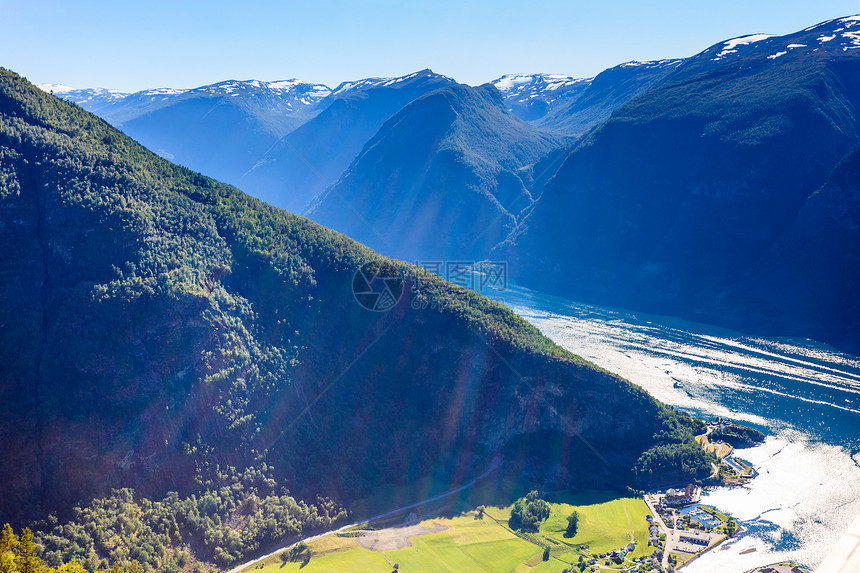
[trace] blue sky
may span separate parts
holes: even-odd
[[[152,87],[193,87],[227,79],[287,79],[292,77],[333,86],[342,81],[372,76],[396,76],[427,68],[475,86],[507,73],[541,72],[588,76],[625,61],[689,56],[721,40],[750,33],[786,34],[831,18],[860,12],[860,2],[835,0],[654,1],[600,0],[595,2],[543,0],[529,2],[389,0],[341,1],[332,0],[227,2],[188,0],[131,2],[84,0],[0,0],[0,64],[40,83],[58,83],[79,87],[106,87],[130,91]]]

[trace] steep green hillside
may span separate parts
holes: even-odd
[[[536,481],[593,487],[669,480],[708,474],[708,459],[693,441],[689,419],[666,409],[638,388],[565,352],[502,305],[376,254],[344,236],[250,198],[239,191],[163,160],[80,108],[42,92],[11,72],[0,71],[0,386],[0,520],[17,523],[55,511],[61,523],[72,515],[71,505],[107,495],[112,487],[133,487],[141,498],[162,499],[170,490],[187,497],[255,467],[265,467],[265,479],[308,500],[320,493],[346,505],[386,484],[408,485],[432,475],[435,490],[447,488],[483,471],[498,454],[504,461],[494,476],[500,487]],[[365,264],[403,273],[404,295],[388,312],[370,312],[357,303],[352,291],[354,273]],[[109,543],[134,546],[134,528],[119,529]]]

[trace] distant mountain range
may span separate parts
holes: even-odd
[[[220,179],[235,184],[282,137],[313,117],[320,109],[319,103],[332,93],[326,86],[303,83],[296,80],[266,82],[252,81],[226,81],[189,90],[155,89],[128,94],[102,89],[74,90],[48,85],[42,87],[97,114],[162,156]]]
[[[209,113],[211,106],[183,117],[179,106],[159,107],[186,94],[143,93],[125,96],[103,90],[78,100],[156,151],[242,188],[276,205],[305,214],[372,245],[385,254],[407,258],[503,258],[511,263],[512,279],[573,298],[667,313],[776,335],[813,336],[851,349],[860,350],[860,338],[845,326],[851,323],[841,309],[853,308],[848,296],[824,295],[824,285],[834,286],[835,260],[850,266],[838,270],[839,284],[851,291],[859,272],[845,242],[825,246],[822,233],[807,246],[808,268],[791,262],[787,246],[810,236],[814,198],[845,156],[860,142],[857,125],[859,17],[835,19],[786,36],[747,35],[715,44],[694,57],[653,62],[627,62],[588,79],[549,74],[506,75],[480,88],[462,85],[426,70],[402,78],[368,79],[343,84],[334,90],[317,85],[312,92],[320,97],[281,113],[281,122],[259,120],[260,108],[239,104],[245,92],[230,96],[237,104]],[[114,114],[124,106],[145,111],[134,119]],[[159,115],[174,107],[178,116],[158,126]],[[836,226],[851,232],[835,211]],[[150,98],[153,110],[137,102]],[[173,133],[166,124],[183,125]]]
[[[545,75],[523,76],[504,76],[492,84],[501,91],[511,111],[521,119],[537,126],[569,136],[580,136],[607,119],[615,108],[659,85],[683,60],[662,60],[649,62],[628,62],[609,69],[590,79],[575,79],[562,76]]]
[[[313,198],[338,179],[367,143],[389,118],[410,102],[436,89],[454,84],[452,79],[424,70],[399,78],[377,78],[345,83],[334,90],[330,96],[320,102],[317,109],[324,108],[312,119],[271,146],[245,174],[235,183],[253,195],[292,212],[303,213]]]

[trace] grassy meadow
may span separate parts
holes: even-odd
[[[242,573],[272,573],[349,571],[353,573],[389,573],[397,563],[401,572],[406,573],[429,571],[459,573],[558,573],[578,562],[582,545],[596,554],[620,548],[635,538],[637,546],[631,558],[650,554],[652,550],[647,544],[647,507],[643,500],[602,493],[557,496],[557,501],[551,502],[551,514],[536,533],[519,536],[506,528],[511,506],[486,507],[484,518],[479,519],[475,511],[465,512],[457,516],[428,519],[424,524],[436,523],[446,526],[448,530],[410,538],[411,546],[396,550],[370,551],[360,546],[356,538],[331,534],[309,542],[310,559],[284,563],[278,555]],[[576,509],[580,516],[578,533],[571,538],[565,536],[568,515]],[[550,560],[543,561],[544,546],[551,547]]]

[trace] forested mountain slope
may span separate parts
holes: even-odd
[[[172,490],[185,497],[253,467],[264,467],[263,477],[305,499],[324,493],[345,505],[385,484],[409,485],[430,474],[441,489],[482,471],[500,455],[499,488],[535,479],[570,486],[640,484],[709,474],[708,459],[692,440],[692,421],[665,408],[637,387],[563,351],[505,307],[401,263],[385,259],[344,236],[270,206],[155,155],[81,108],[42,92],[11,72],[0,73],[0,351],[0,519],[17,522],[55,512],[68,519],[72,504],[108,495],[111,487],[133,487],[142,498],[160,499]],[[403,274],[404,295],[386,312],[371,312],[356,302],[353,282],[357,269],[366,266]],[[123,530],[112,543],[133,543]],[[220,523],[219,527],[240,527],[240,522]]]

